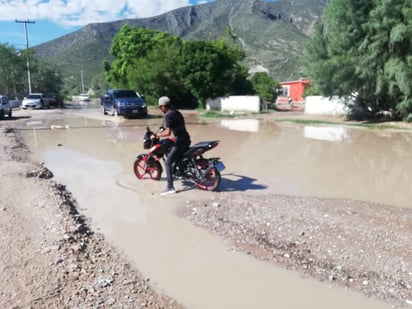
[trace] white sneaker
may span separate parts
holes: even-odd
[[[159,195],[165,196],[163,195],[175,194],[176,192],[176,191],[173,187],[171,188],[166,188],[166,190],[160,193],[162,194]]]

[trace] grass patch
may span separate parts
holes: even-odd
[[[301,119],[277,119],[274,121],[279,122],[290,122],[298,124],[324,124],[333,125],[340,124],[342,123],[330,121],[315,120]]]
[[[208,118],[232,118],[236,116],[235,114],[226,113],[217,111],[209,110],[202,112],[200,114],[201,117]]]
[[[371,129],[397,129],[401,130],[406,128],[403,128],[394,124],[383,123],[359,122],[340,122],[326,121],[320,120],[300,119],[277,119],[274,121],[281,122],[290,122],[298,124],[315,125],[340,125],[358,127],[363,127]]]
[[[251,117],[258,118],[262,114],[269,114],[269,112],[264,111],[257,113],[245,111],[229,112],[225,112],[213,110],[199,110],[200,114],[199,115],[200,117],[209,118],[225,118],[246,117]]]
[[[356,126],[364,127],[372,129],[399,129],[397,130],[406,129],[399,126],[393,124],[377,123],[376,123],[361,123]],[[353,124],[351,125],[355,125],[357,124]]]

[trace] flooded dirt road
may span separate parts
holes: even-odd
[[[294,272],[284,270],[256,260],[246,255],[229,251],[218,238],[173,214],[173,207],[191,200],[207,198],[220,193],[204,192],[190,188],[172,197],[162,198],[158,193],[166,186],[164,182],[138,181],[132,173],[132,163],[137,154],[144,152],[141,142],[147,123],[155,129],[161,122],[160,118],[130,120],[116,119],[108,116],[102,117],[96,109],[64,114],[53,120],[30,119],[24,129],[26,139],[38,161],[44,161],[53,172],[57,181],[64,183],[77,199],[85,215],[91,218],[94,228],[99,230],[128,257],[157,288],[191,308],[342,308],[389,308],[389,306],[349,291],[330,287],[326,284],[302,278]],[[327,126],[295,126],[268,121],[248,120],[224,120],[206,125],[187,115],[188,128],[194,142],[211,139],[221,139],[221,144],[210,152],[210,156],[221,156],[227,168],[222,175],[221,191],[261,194],[271,193],[366,200],[402,207],[411,207],[408,170],[412,165],[412,160],[407,154],[412,135],[404,132],[380,131]],[[183,189],[183,183],[177,183],[177,189]]]

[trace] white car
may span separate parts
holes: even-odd
[[[90,98],[88,94],[87,93],[83,93],[79,95],[79,100],[81,104],[84,103],[86,103],[90,101]]]
[[[49,107],[48,102],[42,93],[32,93],[23,99],[21,106],[22,109],[32,108],[36,109],[47,108]]]

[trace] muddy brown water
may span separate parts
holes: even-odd
[[[56,180],[67,185],[78,201],[82,212],[92,220],[93,227],[99,230],[134,263],[159,291],[164,292],[190,308],[391,308],[387,305],[355,293],[312,280],[302,278],[297,274],[254,259],[244,254],[229,251],[217,237],[174,215],[173,207],[193,199],[210,198],[211,193],[190,188],[174,196],[161,198],[159,194],[166,182],[138,181],[132,173],[132,164],[137,154],[145,152],[141,144],[146,125],[156,128],[162,120],[156,119],[127,120],[99,116],[98,112],[89,111],[53,120],[29,120],[24,128],[24,135],[36,159],[43,161],[53,171]],[[409,170],[412,165],[412,158],[408,155],[412,134],[404,132],[357,129],[335,126],[297,126],[251,119],[218,121],[213,124],[203,124],[188,115],[187,120],[193,142],[215,139],[221,140],[220,146],[210,152],[208,156],[221,156],[226,168],[222,175],[221,190],[255,194],[276,193],[309,196],[356,199],[383,203],[401,207],[411,207],[410,175]],[[176,182],[177,189],[183,188],[183,183]]]

